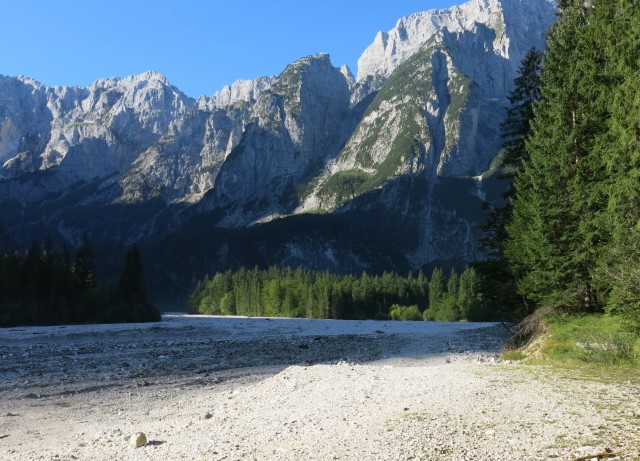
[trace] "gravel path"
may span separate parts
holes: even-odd
[[[0,332],[0,460],[522,460],[573,459],[609,449],[621,454],[614,459],[640,459],[640,385],[636,383],[605,383],[581,379],[546,368],[500,363],[496,355],[507,333],[500,325],[385,322],[354,322],[208,318],[169,316],[159,325],[135,325],[5,329]],[[137,432],[145,433],[149,442],[136,450],[125,439]]]

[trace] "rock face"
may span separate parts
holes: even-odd
[[[473,0],[467,4],[447,10],[435,10],[400,19],[394,29],[387,33],[379,33],[359,61],[358,80],[353,87],[352,102],[358,102],[379,88],[340,154],[330,161],[300,205],[297,211],[351,209],[355,199],[383,189],[384,202],[389,209],[402,210],[405,218],[409,216],[420,238],[416,247],[404,249],[406,256],[414,269],[435,261],[470,261],[481,257],[477,249],[478,222],[483,217],[474,211],[486,197],[483,179],[502,143],[499,127],[508,106],[508,96],[520,62],[530,47],[545,48],[544,33],[554,18],[554,3],[550,1],[525,1]],[[392,184],[405,181],[424,184],[422,200],[407,207],[412,198]],[[448,196],[458,196],[459,202],[447,201]]]
[[[259,98],[262,93],[267,90],[274,84],[275,77],[260,77],[255,80],[239,80],[230,85],[226,86],[219,92],[210,98],[203,96],[198,101],[198,105],[200,109],[212,110],[214,108],[220,108],[232,105],[239,102],[250,102]]]
[[[346,66],[335,68],[326,54],[305,57],[290,65],[279,76],[236,82],[212,96],[192,100],[155,72],[98,81],[86,88],[51,88],[25,77],[0,77],[0,243],[9,248],[51,235],[55,240],[75,246],[85,231],[100,244],[148,244],[159,268],[174,260],[178,250],[156,251],[159,248],[180,247],[180,254],[191,254],[185,285],[195,276],[229,266],[258,264],[304,265],[341,271],[386,269],[405,270],[443,263],[463,264],[479,256],[475,248],[482,200],[491,194],[492,183],[484,176],[501,145],[499,129],[519,63],[531,46],[544,48],[545,30],[554,21],[555,0],[472,0],[460,7],[424,12],[400,19],[390,32],[380,32],[359,60],[357,80]],[[188,245],[181,236],[193,237]]]
[[[209,208],[238,204],[260,203],[248,213],[243,205],[244,212],[229,214],[224,223],[241,225],[251,219],[265,217],[274,213],[287,213],[290,206],[285,194],[313,172],[317,167],[336,155],[343,140],[340,135],[341,127],[349,112],[349,87],[346,79],[339,69],[332,66],[328,55],[318,55],[302,59],[288,66],[274,82],[269,90],[260,95],[251,110],[250,123],[246,126],[240,143],[233,149],[220,170],[212,194],[204,203]]]
[[[362,81],[371,76],[379,76],[388,77],[401,64],[416,53],[425,44],[443,30],[456,34],[473,31],[480,25],[495,32],[494,40],[485,51],[494,53],[502,57],[520,62],[530,47],[544,45],[546,28],[552,23],[556,0],[472,0],[460,6],[417,13],[399,20],[395,28],[388,32],[379,32],[374,41],[365,51],[358,62],[358,82]]]
[[[124,172],[143,150],[150,146],[166,133],[171,123],[194,108],[194,101],[169,84],[159,73],[149,72],[140,75],[119,79],[98,80],[88,88],[47,87],[27,78],[0,78],[1,117],[0,128],[0,159],[3,163],[2,174],[5,178],[15,178],[26,172],[52,169],[69,180],[83,180]]]

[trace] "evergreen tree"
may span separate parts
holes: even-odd
[[[430,282],[429,283],[429,308],[423,312],[423,316],[424,320],[440,320],[442,316],[441,313],[443,311],[447,293],[447,280],[441,268],[435,268],[432,273]]]
[[[34,303],[37,301],[39,289],[38,285],[40,272],[41,271],[42,257],[41,246],[39,242],[33,242],[31,246],[27,252],[22,264],[21,271],[21,288],[20,288],[23,300],[30,303]]]
[[[448,297],[454,300],[454,302],[457,302],[459,287],[459,278],[458,274],[454,268],[452,268],[449,277],[447,281],[447,297]]]
[[[559,21],[551,27],[548,37],[548,48],[542,75],[543,89],[542,93],[543,101],[535,107],[532,134],[525,143],[529,157],[515,181],[516,194],[513,204],[513,217],[508,227],[509,239],[506,248],[506,254],[515,271],[519,274],[518,289],[524,295],[546,305],[591,311],[599,309],[600,305],[594,284],[593,270],[601,253],[604,230],[598,211],[603,209],[604,197],[602,189],[603,173],[600,155],[593,149],[597,136],[603,132],[606,118],[605,88],[601,83],[600,66],[602,62],[601,50],[594,49],[593,34],[588,25],[593,10],[580,1],[565,1]]]
[[[139,249],[135,246],[126,252],[124,267],[119,282],[119,293],[121,298],[125,303],[138,304],[147,304],[146,293],[142,266]]]
[[[464,270],[461,275],[459,281],[458,298],[457,303],[460,309],[462,318],[473,320],[484,320],[473,317],[481,317],[478,313],[478,302],[477,295],[479,290],[477,273],[474,268],[469,267]]]
[[[640,228],[640,116],[640,59],[640,5],[636,2],[628,0],[612,2],[597,2],[593,20],[594,38],[607,59],[601,71],[604,75],[603,79],[609,88],[607,101],[609,114],[606,133],[599,137],[596,146],[604,161],[604,167],[609,177],[605,185],[607,204],[602,221],[610,227],[610,237],[596,276],[600,290],[608,293],[608,311],[623,314],[627,325],[640,332]]]
[[[429,309],[433,309],[436,310],[440,308],[443,302],[446,295],[446,279],[443,272],[441,268],[437,268],[432,271],[431,279],[429,285]]]
[[[533,48],[528,51],[519,68],[518,75],[514,81],[514,88],[508,98],[511,105],[507,112],[505,120],[501,125],[502,138],[504,138],[502,167],[504,171],[504,177],[511,180],[520,169],[523,161],[527,159],[527,154],[525,146],[525,140],[530,132],[530,124],[534,114],[534,106],[542,98],[541,89],[542,85],[541,76],[544,54],[538,50]],[[511,195],[511,188],[508,194]]]
[[[514,90],[510,93],[509,100],[511,104],[501,128],[504,141],[501,166],[504,172],[501,178],[508,180],[508,188],[504,195],[505,203],[497,207],[486,204],[487,221],[483,227],[483,236],[480,242],[482,250],[487,253],[487,258],[474,264],[478,271],[479,289],[486,309],[491,309],[500,316],[519,318],[529,314],[528,305],[517,295],[516,284],[517,276],[512,270],[505,254],[507,235],[506,226],[512,215],[511,201],[513,194],[513,179],[520,170],[524,161],[528,158],[524,141],[530,133],[530,127],[534,114],[534,106],[541,98],[541,75],[544,54],[533,47],[526,55],[519,68],[519,74],[514,83]]]
[[[80,290],[84,290],[93,288],[96,282],[94,268],[93,251],[87,235],[85,233],[81,244],[77,251],[74,264],[74,272],[76,281]]]

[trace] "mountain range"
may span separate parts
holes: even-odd
[[[290,265],[340,272],[404,271],[463,265],[482,257],[477,244],[484,200],[497,200],[504,185],[491,173],[502,144],[499,127],[509,105],[508,98],[521,61],[531,47],[544,48],[546,31],[555,19],[555,0],[472,0],[458,7],[424,12],[401,18],[390,32],[379,32],[358,61],[357,78],[348,67],[334,67],[327,53],[304,57],[287,66],[279,75],[232,83],[211,97],[190,98],[155,71],[124,78],[102,79],[87,87],[49,87],[26,77],[0,76],[0,250],[23,249],[36,239],[77,247],[87,234],[92,242],[102,278],[111,280],[126,248],[135,244],[142,249],[151,297],[162,304],[180,301],[205,273],[244,266]]]

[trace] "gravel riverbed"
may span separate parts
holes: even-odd
[[[619,455],[607,459],[640,459],[640,383],[622,380],[607,383],[543,367],[501,362],[497,353],[507,337],[507,329],[498,324],[215,318],[166,314],[161,323],[149,324],[0,329],[0,460],[410,460],[572,460],[609,450]],[[141,431],[148,442],[135,449],[127,438]]]

